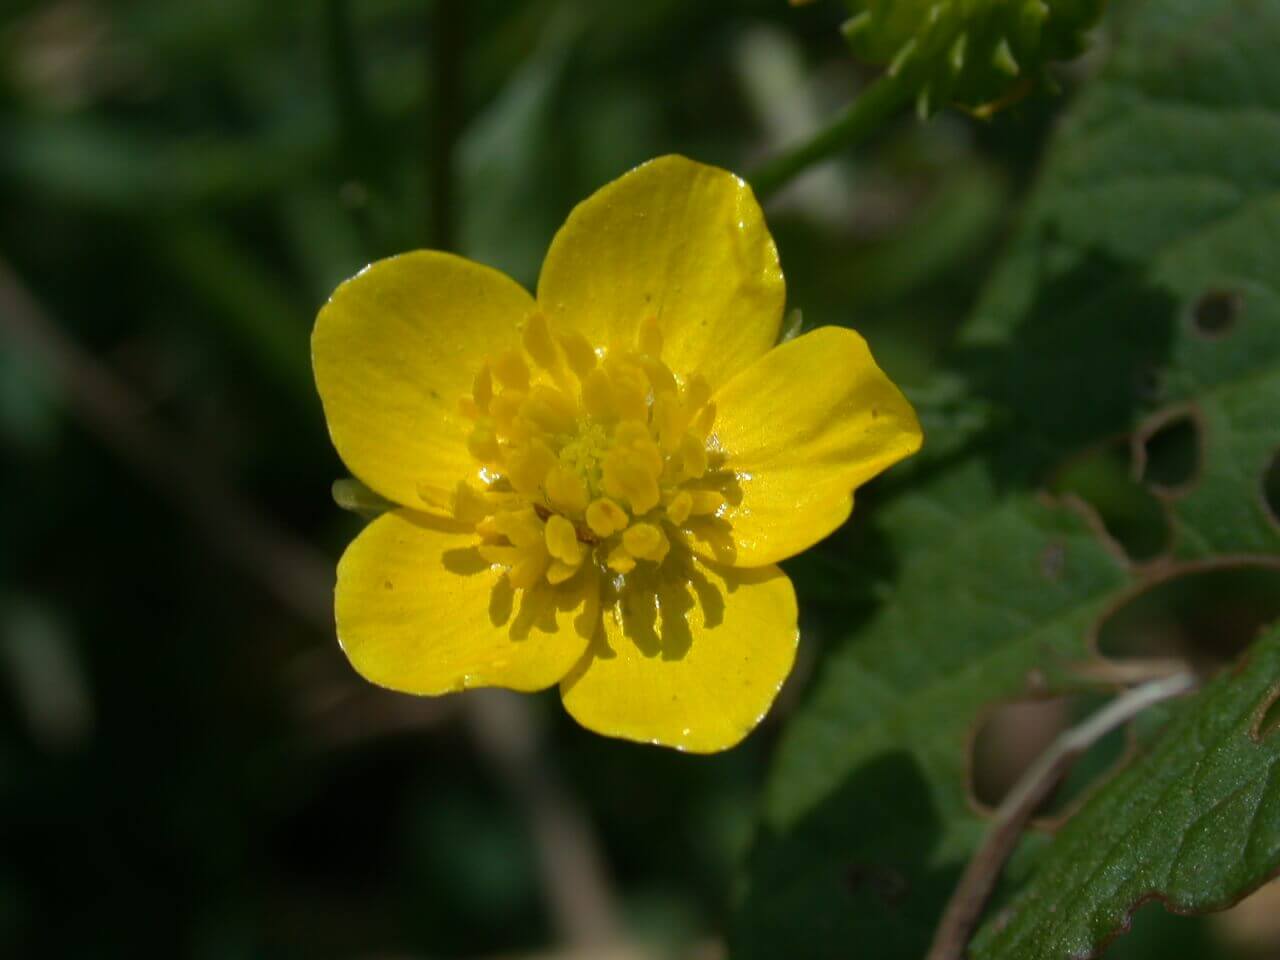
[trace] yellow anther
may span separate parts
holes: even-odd
[[[612,380],[602,368],[596,367],[589,372],[582,384],[582,397],[584,406],[588,414],[597,420],[610,421],[616,417],[617,411]]]
[[[508,579],[512,587],[519,589],[529,589],[540,581],[549,564],[549,558],[543,553],[536,554],[525,554],[515,563],[511,567],[508,572]]]
[[[565,563],[576,566],[582,559],[583,549],[577,538],[576,530],[572,522],[557,513],[548,518],[545,527],[545,537],[546,547],[551,556]]]
[[[518,349],[513,348],[505,352],[497,358],[493,365],[493,373],[504,386],[511,389],[523,391],[528,389],[530,372],[524,357]]]
[[[678,447],[687,425],[687,413],[682,403],[673,393],[658,395],[654,403],[652,414],[653,424],[657,432],[660,445],[665,452],[674,452]]]
[[[505,459],[505,473],[512,487],[523,496],[530,499],[540,498],[544,481],[550,471],[555,465],[555,455],[542,443],[537,441],[509,451]]]
[[[517,448],[525,446],[542,437],[544,432],[530,421],[521,416],[517,415],[512,420],[505,432],[500,432],[500,436],[509,446]]]
[[[560,336],[559,341],[567,359],[570,367],[580,380],[585,379],[590,372],[596,367],[597,358],[594,350],[588,340],[579,332],[574,331]]]
[[[690,511],[694,515],[706,515],[715,514],[726,502],[724,497],[720,492],[711,490],[691,491],[692,502]]]
[[[663,346],[663,337],[656,315],[648,315],[641,321],[638,337],[638,346],[641,353],[656,359],[660,358]]]
[[[652,473],[655,479],[662,473],[663,459],[661,451],[650,435],[649,430],[641,421],[627,420],[618,425],[614,435],[614,444],[617,449],[629,451],[635,456],[646,471]]]
[[[634,570],[636,563],[635,558],[631,556],[622,544],[617,544],[610,552],[607,558],[606,563],[609,568],[620,574],[626,574]]]
[[[473,380],[472,397],[477,408],[486,413],[493,398],[493,389],[491,369],[487,362],[481,365]]]
[[[666,513],[669,520],[678,526],[684,524],[692,512],[693,500],[691,494],[687,491],[680,491],[671,499],[666,508]]]
[[[716,407],[714,402],[707,402],[694,416],[689,428],[700,438],[705,439],[710,435],[716,415]]]
[[[526,395],[521,391],[506,391],[494,397],[491,402],[490,407],[491,416],[496,429],[501,436],[510,438],[515,431],[515,422]]]
[[[535,385],[530,390],[527,398],[520,411],[521,415],[539,428],[553,434],[565,434],[573,431],[576,425],[576,405],[571,398],[559,390],[545,385]]]
[[[575,471],[562,464],[553,468],[547,475],[544,482],[544,489],[547,497],[553,507],[563,513],[579,514],[588,506],[588,490],[582,477]]]
[[[663,457],[660,449],[654,441],[646,437],[645,439],[632,445],[631,449],[637,460],[656,481],[661,475],[664,463]]]
[[[641,357],[640,363],[643,370],[648,379],[654,394],[675,393],[677,389],[677,382],[674,375],[667,366],[660,361],[649,357]]]
[[[483,559],[492,564],[499,564],[509,567],[518,562],[524,555],[518,547],[486,543],[480,543],[477,547],[477,551]]]
[[[544,542],[543,524],[531,506],[522,509],[500,513],[494,517],[494,525],[499,533],[517,547],[526,549],[536,547],[540,549]]]
[[[709,400],[711,396],[711,387],[704,377],[699,374],[694,374],[687,378],[683,390],[683,399],[687,409],[691,415],[701,409]]]
[[[626,500],[630,505],[633,513],[640,514],[646,513],[659,503],[660,495],[657,473],[649,469],[647,461],[633,451],[615,448],[605,459],[603,467],[603,486],[606,493],[615,500]]]
[[[580,564],[567,564],[558,560],[554,560],[549,564],[545,575],[548,582],[553,585],[558,585],[570,579],[580,568]]]
[[[629,522],[629,518],[626,512],[615,502],[606,498],[594,500],[586,509],[586,518],[588,526],[595,535],[603,539],[608,537],[619,531],[625,529]]]
[[[612,395],[617,416],[621,419],[644,422],[648,415],[648,403],[651,385],[643,370],[632,364],[615,361],[609,365],[608,373],[612,383]]]
[[[493,512],[485,500],[483,495],[464,482],[459,482],[452,496],[451,513],[459,522],[475,524]]]
[[[662,564],[692,518],[720,513],[726,500],[707,474],[720,462],[708,440],[716,418],[711,386],[699,375],[679,379],[660,359],[664,345],[660,323],[653,315],[642,320],[635,346],[599,354],[580,332],[556,333],[546,314],[534,310],[524,322],[519,346],[494,355],[476,371],[469,395],[459,398],[458,409],[472,421],[467,447],[486,469],[479,472],[487,487],[470,478],[451,491],[432,488],[422,494],[426,509],[474,527],[481,557],[505,569],[508,582],[516,590],[555,587],[578,577],[597,578],[602,567],[613,576],[628,576],[640,562]],[[686,481],[701,481],[702,490],[684,488]]]
[[[614,442],[618,447],[628,448],[647,441],[651,438],[648,429],[642,421],[636,420],[627,420],[618,424],[614,434]]]
[[[685,433],[682,437],[680,443],[680,455],[683,477],[693,479],[699,479],[705,475],[708,467],[708,455],[704,442],[692,433]]]
[[[659,562],[665,558],[670,548],[669,542],[663,531],[653,524],[639,523],[631,526],[622,534],[622,544],[633,557]]]
[[[469,452],[481,463],[492,465],[501,462],[502,451],[492,426],[486,423],[481,423],[474,428],[468,438],[467,444]]]
[[[540,311],[534,311],[527,320],[521,337],[525,349],[537,364],[549,371],[556,369],[560,364],[556,341],[552,335],[546,316]]]

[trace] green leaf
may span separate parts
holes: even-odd
[[[960,360],[971,398],[921,406],[926,436],[925,456],[892,479],[884,503],[866,496],[851,534],[871,548],[860,551],[861,574],[882,600],[827,658],[811,696],[790,723],[771,772],[761,829],[741,894],[733,940],[735,956],[918,958],[987,822],[970,799],[967,764],[970,737],[989,704],[1086,688],[1097,657],[1091,638],[1112,610],[1160,582],[1201,569],[1280,569],[1280,528],[1267,511],[1262,486],[1280,443],[1280,68],[1280,10],[1240,0],[1147,0],[1127,7],[1111,60],[1065,117],[1013,242],[962,335]],[[1159,565],[1133,567],[1084,505],[1041,495],[1066,466],[1130,436],[1140,442],[1181,417],[1194,427],[1197,469],[1179,489],[1157,490],[1166,529]],[[1086,956],[1134,905],[1132,885],[1162,843],[1175,862],[1180,820],[1147,822],[1152,847],[1108,862],[1109,880],[1089,902],[1072,902],[1073,946],[1036,956]],[[1180,906],[1209,910],[1242,895],[1280,863],[1280,821],[1258,818],[1246,870],[1238,846],[1197,846],[1198,886]],[[1257,704],[1257,666],[1200,696],[1180,721],[1143,762],[1150,778],[1179,777],[1185,732],[1235,722],[1213,706],[1234,696]],[[1052,888],[1051,867],[1108,854],[1074,829],[1055,845],[1030,833],[1008,870],[1011,885],[1032,875],[1032,890]],[[1261,782],[1271,767],[1269,751],[1232,747],[1238,782]],[[1046,901],[1019,900],[1018,929],[1044,931]],[[1124,803],[1125,778],[1100,789],[1080,817]],[[1204,804],[1186,809],[1187,821],[1209,813]],[[1255,650],[1253,664],[1266,664],[1268,647]]]
[[[880,512],[902,568],[897,587],[872,621],[830,659],[818,688],[787,730],[769,786],[765,824],[753,859],[737,944],[738,956],[842,957],[853,943],[866,945],[876,957],[919,957],[943,903],[985,827],[970,807],[966,785],[966,749],[972,725],[988,703],[1022,693],[1079,685],[1070,668],[1086,656],[1084,636],[1127,579],[1124,569],[1075,512],[1024,496],[998,500],[982,463],[973,462],[922,494],[900,497]]]
[[[1223,908],[1271,877],[1280,861],[1280,784],[1276,777],[1280,753],[1280,737],[1257,729],[1264,713],[1276,698],[1280,664],[1280,627],[1257,643],[1242,671],[1223,674],[1193,702],[1185,705],[1155,748],[1120,775],[1063,829],[1026,888],[988,923],[972,949],[973,960],[1036,960],[1089,956],[1128,925],[1132,911],[1148,900],[1161,899],[1169,909],[1190,913]]]

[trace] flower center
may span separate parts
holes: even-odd
[[[461,399],[461,409],[473,423],[467,446],[479,465],[475,481],[460,483],[453,498],[454,516],[476,528],[481,556],[504,569],[513,588],[565,583],[584,570],[606,572],[620,586],[641,565],[662,566],[673,546],[684,546],[695,525],[720,514],[733,476],[720,468],[723,459],[710,438],[716,414],[709,384],[698,375],[679,377],[661,361],[662,339],[655,317],[643,323],[634,350],[596,350],[580,333],[555,334],[542,313],[533,313],[523,326],[521,346],[487,359],[475,375],[471,394]]]

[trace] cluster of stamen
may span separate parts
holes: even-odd
[[[716,412],[708,383],[698,375],[679,378],[660,360],[663,343],[655,318],[643,322],[635,349],[597,349],[579,333],[554,333],[543,313],[535,312],[525,321],[520,345],[488,359],[476,373],[471,394],[461,399],[461,410],[473,423],[467,446],[479,465],[476,482],[461,482],[453,496],[453,516],[475,527],[483,559],[504,569],[513,588],[528,589],[542,582],[563,584],[585,569],[600,570],[623,582],[640,564],[662,565],[672,547],[688,537],[687,525],[720,512],[725,503],[723,474],[717,470],[719,456],[710,440]]]

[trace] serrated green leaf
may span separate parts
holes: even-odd
[[[1026,888],[988,923],[971,949],[974,960],[1047,960],[1092,956],[1112,937],[1127,928],[1133,910],[1149,900],[1160,899],[1170,909],[1188,913],[1224,908],[1273,875],[1280,860],[1280,736],[1260,736],[1256,723],[1274,698],[1280,670],[1280,627],[1256,644],[1243,670],[1222,675],[1195,700],[1185,705],[1155,748],[1122,773],[1069,822],[1054,843]]]
[[[986,705],[1035,693],[1070,691],[1085,682],[1079,665],[1095,656],[1088,639],[1108,609],[1157,580],[1156,568],[1132,568],[1115,554],[1090,518],[1036,494],[1072,458],[1181,414],[1191,418],[1199,443],[1199,470],[1185,488],[1163,495],[1171,542],[1160,577],[1201,566],[1280,563],[1280,530],[1265,510],[1262,480],[1280,442],[1280,69],[1270,51],[1280,48],[1280,9],[1239,0],[1146,0],[1128,9],[1111,61],[1066,116],[1014,241],[965,330],[961,365],[977,398],[943,413],[923,407],[927,449],[874,519],[883,549],[864,562],[865,575],[894,583],[880,609],[831,654],[807,703],[793,719],[774,763],[760,835],[750,862],[733,939],[737,957],[843,957],[856,950],[881,958],[918,958],[926,949],[946,899],[987,825],[968,798],[967,740]],[[1280,861],[1280,823],[1261,822],[1250,871],[1238,870],[1238,849],[1203,850],[1199,888],[1215,896],[1187,903],[1204,910],[1243,894]],[[1104,935],[1130,906],[1103,894],[1078,919],[1085,930]],[[1196,319],[1207,297],[1229,303],[1228,329],[1206,335]],[[1010,873],[1033,876],[1049,841],[1030,834]],[[1177,755],[1175,727],[1145,763]],[[1097,793],[1095,803],[1117,803],[1118,781]],[[1118,876],[1142,869],[1137,859],[1110,864]],[[1208,694],[1189,709],[1213,711]],[[1019,922],[1036,924],[1032,902]],[[974,419],[987,427],[974,439]]]

